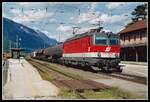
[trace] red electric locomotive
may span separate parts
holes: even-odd
[[[116,34],[109,33],[103,32],[89,32],[82,34],[78,34],[71,38],[66,40],[63,45],[63,52],[62,59],[65,64],[73,64],[86,66],[95,66],[101,69],[102,70],[108,71],[114,69],[115,69],[118,71],[122,71],[122,70],[119,65],[120,60],[119,55],[120,57],[120,51],[119,36]]]

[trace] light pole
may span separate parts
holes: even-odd
[[[9,40],[9,44],[10,54],[11,52],[11,40]]]
[[[19,38],[18,46],[19,44],[18,48],[22,47],[21,46],[21,38]]]

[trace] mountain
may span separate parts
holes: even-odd
[[[20,43],[20,47],[23,48],[28,49],[26,50],[31,51],[36,50],[41,48],[51,46],[49,45],[54,45],[58,42],[54,39],[50,38],[43,33],[37,30],[34,30],[21,24],[15,22],[9,19],[5,18],[3,18],[3,49],[4,51],[8,51],[9,50],[10,42],[12,47],[15,47],[16,40],[17,34],[19,39],[21,38]]]

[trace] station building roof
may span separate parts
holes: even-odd
[[[143,19],[145,20],[140,20],[126,27],[126,28],[119,32],[119,34],[127,33],[133,31],[139,30],[147,28],[147,19]]]

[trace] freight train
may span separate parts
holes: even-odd
[[[91,66],[98,67],[100,70],[105,71],[115,70],[121,72],[122,70],[120,66],[119,67],[120,59],[120,47],[119,36],[116,34],[111,33],[102,31],[103,32],[88,32],[81,34],[77,34],[73,37],[68,39],[64,42],[60,44],[43,49],[33,52],[31,56],[38,59],[45,60],[53,62],[58,62],[67,65],[72,65]]]

